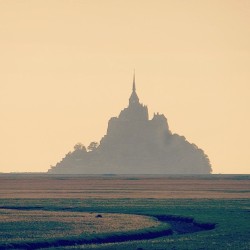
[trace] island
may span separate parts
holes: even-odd
[[[135,76],[133,79],[133,86],[131,95],[129,99],[129,105],[121,111],[118,117],[113,117],[109,120],[108,125],[107,132],[99,142],[91,142],[87,148],[81,143],[76,144],[73,151],[66,154],[62,160],[48,170],[48,174],[211,174],[212,168],[208,157],[203,150],[194,144],[187,141],[185,137],[171,132],[166,118],[163,114],[155,113],[152,119],[149,119],[148,108],[140,102],[136,91]]]

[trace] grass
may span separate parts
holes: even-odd
[[[2,200],[5,205],[20,206],[22,203],[25,207],[30,205],[41,206],[46,210],[59,211],[67,209],[72,211],[81,212],[107,212],[135,214],[149,214],[153,215],[166,214],[181,216],[193,217],[196,221],[205,222],[216,223],[216,229],[209,231],[204,231],[191,234],[175,235],[144,241],[140,241],[99,245],[95,245],[71,247],[65,247],[64,249],[76,248],[79,249],[136,249],[140,247],[144,249],[250,249],[250,243],[249,239],[250,227],[249,223],[250,215],[250,201],[247,199],[232,200],[182,199],[162,200],[154,199],[118,199],[110,200],[90,199],[86,200],[74,199],[67,199],[49,200],[51,199],[36,200],[32,199],[22,200]]]
[[[84,223],[79,221],[76,227],[76,233],[62,235],[67,231],[71,231],[73,221],[60,220],[57,215],[55,220],[43,220],[37,221],[38,225],[32,224],[38,214],[55,214],[75,214],[76,218],[83,213],[95,214],[102,213],[120,213],[130,215],[138,214],[143,215],[168,215],[194,218],[196,222],[203,223],[216,223],[215,229],[207,231],[203,231],[187,234],[175,234],[163,237],[153,239],[114,243],[81,245],[75,246],[53,247],[49,249],[117,249],[122,250],[151,249],[155,250],[170,249],[239,249],[245,250],[250,249],[250,242],[249,238],[250,232],[250,219],[249,178],[236,178],[237,186],[231,185],[227,182],[228,178],[217,182],[213,179],[207,188],[209,195],[203,194],[206,191],[207,179],[205,179],[206,186],[200,179],[194,181],[194,185],[198,185],[195,193],[201,192],[198,199],[195,194],[190,198],[164,197],[164,192],[171,192],[160,187],[162,191],[159,197],[152,193],[157,189],[157,182],[149,181],[150,184],[147,188],[145,179],[136,184],[137,190],[130,190],[133,194],[128,193],[124,195],[124,189],[118,192],[112,197],[107,198],[106,194],[97,199],[95,191],[91,199],[91,192],[84,196],[76,198],[72,197],[56,198],[34,198],[34,192],[32,192],[32,198],[9,198],[4,195],[5,198],[0,199],[0,212],[6,211],[2,207],[15,208],[24,208],[24,210],[17,210],[18,213],[26,213],[31,215],[33,212],[38,213],[36,216],[30,217],[30,225],[24,223],[19,221],[8,222],[1,219],[1,223],[5,223],[4,227],[0,226],[0,230],[6,239],[11,232],[17,238],[21,235],[20,231],[28,227],[31,233],[35,237],[40,233],[39,240],[48,241],[57,238],[70,239],[70,237],[79,237],[78,231],[80,224]],[[115,230],[108,232],[109,227],[106,223],[102,230],[88,236],[88,239],[94,239],[103,238],[111,236],[120,235],[120,229],[114,233]],[[124,235],[128,235],[136,232],[139,234],[156,230],[160,227],[157,226],[145,229],[144,227],[128,230]],[[236,190],[230,198],[223,194],[220,198],[217,194],[211,198],[212,189],[227,193],[229,190]],[[175,188],[171,181],[171,186],[172,190],[182,191],[181,180],[178,180]],[[43,227],[51,236],[49,239],[42,235]],[[140,198],[136,193],[138,189],[140,194],[145,194]],[[107,185],[112,188],[112,178]],[[34,238],[34,242],[38,242],[38,238]],[[210,184],[216,182],[216,187]],[[231,182],[235,184],[235,177]],[[184,185],[188,182],[184,178]],[[7,210],[12,213],[16,210]],[[103,186],[103,192],[105,192],[105,186]],[[18,240],[22,243],[22,237]],[[138,181],[133,179],[128,181]],[[117,179],[113,182],[117,184]],[[57,235],[58,230],[61,235]],[[154,187],[150,186],[154,183]],[[203,187],[199,189],[198,186]]]
[[[117,232],[121,233],[129,231],[131,232],[148,228],[159,227],[161,223],[151,217],[137,215],[112,213],[104,213],[100,214],[81,212],[54,211],[7,209],[0,209],[0,244],[7,243],[33,242],[44,241],[73,237],[79,237],[87,239],[93,235],[99,235],[104,233],[109,235]]]

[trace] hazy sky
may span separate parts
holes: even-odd
[[[79,141],[87,146],[92,141],[99,141],[106,131],[109,118],[118,115],[121,109],[127,107],[132,85],[133,69],[136,69],[137,92],[141,102],[149,106],[150,117],[156,112],[164,113],[168,120],[171,131],[185,136],[188,140],[203,149],[210,159],[215,173],[249,173],[250,167],[250,6],[250,0],[98,0],[34,0],[0,0],[0,153],[0,172],[21,171],[45,171],[63,157]]]

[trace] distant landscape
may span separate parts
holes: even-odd
[[[40,248],[55,249],[178,249],[249,249],[250,245],[249,235],[250,203],[250,175],[244,175],[144,175],[59,175],[37,174],[0,174],[0,249],[36,249]]]

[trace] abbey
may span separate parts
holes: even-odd
[[[122,110],[118,117],[113,117],[109,120],[107,134],[101,139],[100,144],[93,143],[88,147],[89,151],[81,144],[76,145],[73,152],[68,153],[63,159],[49,170],[48,173],[63,174],[210,174],[212,170],[209,160],[206,154],[194,144],[189,143],[184,137],[176,134],[172,134],[169,129],[166,117],[162,114],[154,114],[153,118],[149,121],[148,108],[140,103],[136,90],[134,75],[132,92],[129,101],[128,107]]]

